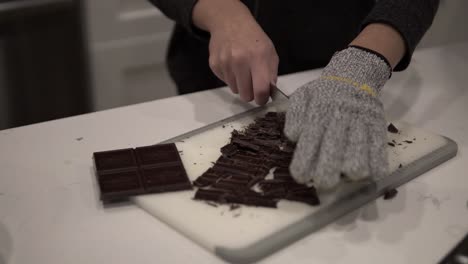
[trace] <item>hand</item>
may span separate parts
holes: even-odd
[[[269,38],[251,15],[249,10],[238,0],[234,1],[226,0],[223,1],[215,0],[206,8],[210,10],[216,9],[218,11],[213,13],[203,12],[203,2],[207,2],[211,0],[205,0],[198,3],[194,12],[194,20],[197,25],[209,31],[211,35],[209,46],[209,63],[210,67],[216,76],[225,82],[231,88],[232,92],[240,94],[241,99],[248,102],[254,99],[257,104],[261,105],[267,103],[270,93],[270,82],[276,82],[279,59],[273,44]],[[223,6],[214,7],[216,3]]]
[[[391,74],[391,67],[380,57],[370,52],[357,48],[351,47],[335,54],[330,62],[324,70],[320,78],[309,83],[300,88],[291,96],[289,109],[286,114],[285,133],[290,140],[297,142],[297,146],[290,167],[291,174],[299,183],[305,183],[312,180],[318,189],[331,189],[339,183],[342,175],[352,180],[359,180],[370,177],[377,180],[386,176],[388,172],[388,165],[386,147],[386,123],[382,104],[377,97],[382,87]]]

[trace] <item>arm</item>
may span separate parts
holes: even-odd
[[[197,29],[193,28],[192,19],[192,15],[193,9],[198,0],[149,0],[152,4],[159,8],[166,16],[173,20],[177,23],[181,25],[189,31],[192,32]]]
[[[353,180],[359,180],[370,177],[377,181],[388,176],[387,134],[384,108],[378,97],[382,88],[390,76],[393,68],[401,70],[409,64],[412,52],[431,23],[438,5],[438,0],[380,0],[366,19],[363,30],[351,43],[350,47],[336,53],[322,73],[321,77],[305,85],[294,92],[290,99],[289,109],[286,114],[285,135],[291,140],[297,142],[296,149],[290,167],[291,175],[299,182],[305,183],[313,180],[315,186],[324,189],[331,189],[339,183],[343,177]]]
[[[356,39],[350,44],[368,48],[377,52],[386,57],[395,70],[404,70],[408,65],[411,59],[412,54],[416,46],[432,23],[439,5],[439,0],[379,0],[375,6],[363,23],[364,29]],[[402,44],[404,45],[403,53],[401,52]]]
[[[254,99],[257,104],[264,104],[268,101],[271,82],[276,82],[279,59],[272,42],[255,20],[250,11],[240,0],[199,0],[193,11],[193,22],[197,27],[210,33],[209,52],[209,65],[215,75],[226,83],[234,93],[239,93],[241,99],[245,101],[250,101]]]

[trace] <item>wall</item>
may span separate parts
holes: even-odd
[[[424,48],[447,44],[450,43],[462,41],[468,41],[468,0],[442,0],[440,4],[439,9],[432,26],[426,34],[420,44],[418,48]]]
[[[170,79],[165,66],[165,55],[173,23],[146,0],[84,0],[84,8],[86,17],[88,44],[92,72],[93,100],[94,111],[163,98],[176,95],[175,86]]]

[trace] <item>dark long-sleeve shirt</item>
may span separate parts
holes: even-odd
[[[405,69],[410,62],[413,51],[432,22],[439,4],[439,0],[320,0],[313,1],[299,0],[281,1],[277,0],[243,0],[242,2],[249,8],[259,24],[273,42],[280,59],[278,73],[283,74],[316,68],[323,67],[327,64],[333,53],[346,47],[366,25],[373,23],[382,23],[390,25],[400,33],[406,45],[406,53],[395,69],[397,71]],[[209,34],[198,29],[192,24],[192,10],[198,0],[149,0],[167,16],[176,22],[167,56],[167,63],[169,71],[181,94],[217,87],[225,85],[222,81],[215,77],[208,66],[208,44]]]

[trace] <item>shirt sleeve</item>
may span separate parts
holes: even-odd
[[[372,23],[383,23],[392,27],[400,33],[405,43],[406,49],[405,55],[395,68],[394,71],[400,71],[406,69],[410,62],[415,48],[425,33],[432,23],[439,5],[439,0],[377,0],[376,4],[364,21],[362,28]]]
[[[166,16],[174,21],[185,29],[191,34],[193,34],[197,37],[204,39],[207,39],[208,33],[194,26],[192,19],[192,15],[193,9],[198,0],[148,0],[163,12]]]

